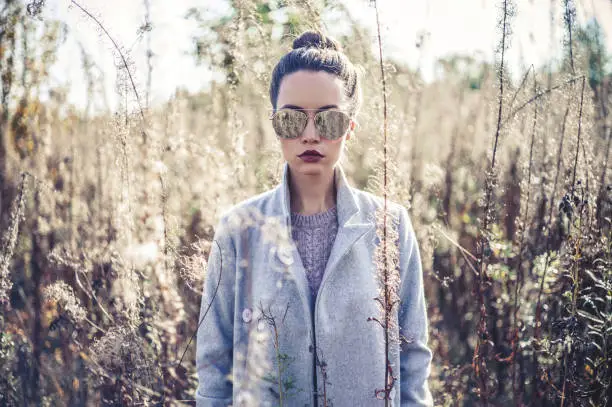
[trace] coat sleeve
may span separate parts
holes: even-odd
[[[202,297],[197,335],[196,356],[196,367],[198,378],[198,386],[196,392],[196,407],[220,407],[232,404],[233,385],[232,380],[233,342],[234,301],[235,281],[235,249],[231,240],[223,230],[221,221],[216,230],[209,255]]]
[[[409,217],[406,208],[401,205],[400,212],[400,274],[401,278],[400,295],[400,303],[398,315],[399,321],[400,337],[407,340],[401,340],[400,355],[400,401],[402,407],[433,406],[433,401],[428,384],[428,379],[431,367],[432,353],[427,344],[428,340],[428,327],[427,310],[424,291],[422,267],[418,243]]]

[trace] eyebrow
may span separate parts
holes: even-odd
[[[302,107],[290,104],[284,104],[280,109],[286,108],[298,110],[306,110]],[[330,104],[332,105],[327,105],[320,107],[317,109],[315,110],[326,110],[332,108],[338,108],[338,106],[334,104]]]

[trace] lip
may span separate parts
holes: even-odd
[[[302,155],[298,157],[301,158],[304,162],[308,162],[311,163],[320,161],[322,158],[321,156],[315,155]]]
[[[321,153],[315,150],[307,150],[305,151],[299,155],[297,156],[301,158],[306,157],[317,157],[322,158],[323,156]]]

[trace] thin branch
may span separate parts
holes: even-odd
[[[384,274],[384,292],[386,305],[390,303],[389,272],[387,242],[387,216],[388,200],[387,157],[388,153],[387,136],[388,129],[387,110],[387,101],[386,78],[385,74],[379,14],[378,5],[378,1],[373,1],[376,18],[379,58],[382,82],[383,100],[383,201],[383,252]],[[389,385],[392,375],[389,357],[389,344],[390,340],[389,329],[390,310],[385,306],[384,311],[385,324],[384,335],[386,364],[388,368],[385,369],[384,392],[385,407],[389,405],[390,394],[393,384]]]
[[[566,81],[556,85],[552,87],[541,91],[537,93],[528,100],[522,104],[516,109],[506,116],[506,118],[502,122],[502,127],[506,125],[508,121],[512,119],[517,113],[527,106],[533,102],[557,89],[573,83],[580,79],[584,79],[584,75],[579,75],[581,76],[576,76],[571,78]]]
[[[581,94],[579,113],[578,129],[577,140],[576,152],[575,156],[573,172],[572,181],[572,186],[571,193],[573,197],[575,190],[576,169],[577,170],[579,150],[580,144],[582,124],[583,105],[585,89],[586,79],[583,75]]]
[[[135,82],[132,74],[129,68],[128,64],[127,59],[118,44],[106,29],[102,23],[93,15],[76,1],[71,0],[71,3],[78,7],[81,11],[96,23],[112,43],[114,47],[117,51],[122,61],[123,65],[126,70],[131,83],[132,88],[138,103],[139,110],[143,123],[145,122],[145,118],[139,94],[136,88]]]
[[[212,297],[208,306],[197,327],[195,333],[191,336],[189,341],[185,348],[185,349],[177,365],[177,367],[181,366],[182,361],[193,339],[197,335],[200,326],[205,319],[217,295],[218,290],[222,277],[223,264],[222,261],[222,256],[219,256],[220,260],[219,273],[219,278]],[[213,243],[217,245],[218,250],[221,251],[221,249],[217,241],[213,239]]]

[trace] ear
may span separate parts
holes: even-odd
[[[350,127],[349,125],[349,130],[346,136],[346,140],[350,140],[351,136],[354,135],[354,131],[356,127],[356,122],[352,120],[351,119]]]

